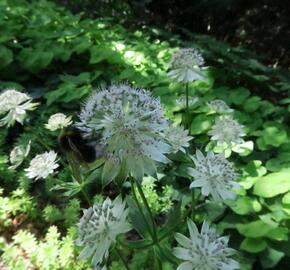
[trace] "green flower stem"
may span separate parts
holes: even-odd
[[[139,210],[143,216],[144,219],[149,230],[153,242],[160,250],[161,248],[159,244],[159,240],[158,238],[156,225],[154,220],[153,215],[146,198],[144,194],[140,183],[136,180],[131,177],[130,176],[131,185],[133,192],[134,199],[135,199],[138,206]],[[145,207],[149,215],[151,222],[153,231],[151,231],[151,227],[148,223],[146,218],[138,201],[134,188],[134,183],[135,183],[142,200]],[[155,257],[157,262],[158,270],[163,270],[162,263],[158,258],[156,254]]]
[[[189,109],[189,84],[187,81],[185,86],[186,88],[186,112],[188,115]]]
[[[144,214],[141,206],[139,202],[136,194],[134,185],[134,181],[132,177],[128,177],[130,178],[131,187],[134,199],[135,199],[137,206],[139,210],[139,211],[143,217],[144,220],[148,229],[150,235],[153,240],[154,236],[153,238],[153,232],[151,231],[151,227],[147,221],[145,214]]]
[[[154,243],[158,245],[159,243],[158,239],[156,225],[153,216],[152,212],[146,198],[144,194],[140,183],[136,180],[135,181],[136,185],[139,193],[147,211],[150,217],[151,223],[152,223],[153,235],[153,239]]]
[[[88,203],[90,207],[92,205],[91,201],[86,191],[83,186],[83,182],[80,170],[80,166],[73,158],[68,155],[68,158],[67,158],[70,165],[72,171],[73,179],[74,179],[78,182],[79,186],[80,184],[81,192]]]
[[[195,198],[194,189],[191,189],[191,197],[192,201],[191,210],[192,220],[195,220],[195,212],[196,202]]]
[[[130,269],[127,263],[120,250],[115,246],[115,250],[117,254],[121,260],[127,270],[131,270]]]

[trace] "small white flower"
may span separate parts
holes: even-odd
[[[10,153],[10,162],[12,165],[8,168],[11,169],[15,169],[19,166],[20,166],[23,161],[28,155],[30,151],[31,146],[31,142],[30,140],[28,144],[26,147],[22,145],[14,147],[13,149]]]
[[[229,257],[233,255],[236,251],[228,246],[229,237],[227,236],[220,237],[213,228],[210,228],[208,223],[204,220],[200,234],[194,222],[190,220],[187,222],[190,235],[190,238],[189,238],[182,234],[178,233],[174,236],[181,247],[176,247],[173,252],[176,257],[184,261],[185,261],[178,266],[177,270],[232,270],[239,269],[239,263]]]
[[[207,103],[208,107],[213,111],[215,111],[215,112],[220,114],[233,112],[233,110],[222,100],[217,99],[212,101],[211,101]]]
[[[62,129],[72,124],[71,117],[72,116],[66,116],[65,114],[61,113],[57,113],[52,115],[51,115],[48,121],[48,124],[45,124],[45,127],[50,130],[53,131],[55,131],[59,129]]]
[[[186,83],[187,82],[191,82],[195,80],[200,80],[204,78],[203,71],[202,73],[202,68],[204,64],[204,60],[200,53],[198,51],[191,48],[184,48],[179,50],[173,55],[170,66],[170,70],[168,74],[172,79],[176,79],[177,81]]]
[[[212,153],[214,152],[209,151],[205,157],[201,151],[197,150],[196,155],[192,159],[196,168],[189,168],[188,171],[190,175],[194,178],[194,180],[189,187],[192,188],[201,187],[201,191],[202,195],[206,196],[211,195],[215,201],[221,201],[229,199],[231,200],[235,199],[236,195],[232,190],[233,188],[241,186],[238,183],[233,181],[239,176],[236,172],[233,163],[226,160],[223,153],[217,154]]]
[[[232,144],[239,144],[244,142],[244,140],[240,137],[242,137],[246,135],[243,131],[243,126],[239,124],[236,120],[231,117],[233,116],[229,116],[225,115],[227,116],[220,116],[215,122],[208,134],[211,136],[211,140],[216,141],[217,141],[217,143],[222,145],[222,144],[226,143],[228,146],[232,146]]]
[[[6,90],[0,94],[0,115],[6,114],[5,115],[0,121],[0,126],[2,126],[7,125],[8,127],[14,125],[15,121],[20,123],[23,124],[23,122],[26,116],[26,111],[35,109],[37,103],[32,103],[32,98],[28,95],[12,89],[13,90],[10,89]]]
[[[49,175],[53,173],[55,169],[59,167],[59,166],[56,162],[57,155],[54,151],[50,151],[42,154],[37,155],[31,160],[30,165],[27,169],[25,169],[27,177],[31,178],[35,178],[36,180],[42,178],[44,179]]]
[[[78,246],[84,246],[84,248],[77,259],[83,259],[92,256],[92,265],[95,266],[100,265],[109,255],[109,247],[115,242],[118,235],[128,232],[131,228],[131,225],[127,222],[128,210],[125,203],[122,200],[119,195],[113,202],[108,198],[101,204],[95,204],[91,207],[85,210],[83,216],[78,225],[78,229],[79,233],[75,243]]]
[[[189,132],[190,131],[186,130],[181,126],[172,126],[166,130],[164,134],[164,135],[166,139],[170,144],[172,146],[173,152],[174,153],[181,151],[184,153],[186,152],[185,149],[185,148],[189,147],[189,141],[193,139],[193,137],[189,136],[188,137]]]

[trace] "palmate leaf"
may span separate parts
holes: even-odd
[[[82,187],[79,183],[75,182],[67,182],[69,183],[64,183],[57,185],[50,189],[50,191],[57,190],[63,190],[66,191],[62,194],[65,196],[69,197],[73,196],[77,194],[82,191]]]
[[[173,235],[172,234],[178,225],[180,225],[179,221],[181,220],[181,202],[180,202],[174,206],[170,212],[168,216],[167,221],[161,229],[159,230],[158,235],[159,239],[161,240],[171,235]]]

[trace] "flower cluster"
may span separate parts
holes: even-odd
[[[202,195],[206,196],[211,195],[215,201],[221,201],[229,199],[231,200],[234,199],[236,194],[232,190],[233,188],[241,186],[238,183],[233,181],[238,177],[233,164],[226,160],[223,153],[219,154],[215,154],[211,151],[205,156],[199,151],[197,151],[195,156],[192,159],[196,168],[189,168],[188,171],[189,173],[195,180],[191,183],[190,188],[201,187],[201,191]]]
[[[35,109],[37,103],[32,103],[32,98],[28,95],[12,89],[8,89],[0,94],[0,115],[5,115],[0,121],[0,126],[2,126],[7,125],[8,127],[14,125],[15,122],[18,122],[22,124],[26,116],[26,111]]]
[[[233,111],[223,100],[217,99],[215,100],[213,100],[207,103],[208,106],[211,110],[216,112],[217,113],[221,114],[233,112]]]
[[[114,164],[114,171],[118,171],[122,168],[127,170],[126,175],[130,173],[134,176],[138,175],[142,178],[145,173],[151,174],[155,169],[155,161],[164,163],[168,162],[166,154],[171,153],[173,150],[170,144],[165,138],[164,131],[168,129],[170,125],[164,116],[164,112],[159,99],[153,97],[150,92],[142,89],[136,89],[124,84],[114,85],[95,93],[90,97],[79,115],[80,120],[76,125],[86,136],[98,140],[98,144],[102,145],[107,155],[107,160]]]
[[[117,236],[127,232],[131,229],[131,225],[127,222],[128,210],[125,204],[119,195],[113,202],[108,198],[101,204],[95,204],[91,207],[85,210],[83,216],[78,225],[78,237],[74,243],[78,246],[85,246],[78,258],[83,259],[92,256],[92,264],[96,266],[100,265],[109,255],[109,248],[115,241]]]
[[[55,169],[59,167],[59,166],[56,162],[57,155],[54,151],[50,151],[42,154],[37,155],[31,160],[30,165],[29,167],[25,169],[27,177],[31,178],[35,178],[36,180],[42,178],[44,179],[49,175],[53,173]]]
[[[188,135],[189,131],[184,129],[182,126],[172,126],[164,132],[164,135],[166,139],[170,144],[172,146],[173,152],[174,153],[180,151],[184,153],[186,152],[185,148],[189,147],[189,141],[193,139],[193,137],[189,136]]]
[[[66,116],[65,114],[61,113],[57,113],[52,115],[51,115],[49,119],[47,124],[45,124],[45,127],[50,130],[53,131],[55,131],[59,129],[62,129],[72,124],[71,117],[72,116]]]
[[[244,141],[241,137],[245,136],[245,134],[242,129],[243,129],[243,126],[238,123],[238,121],[237,121],[230,116],[226,115],[227,116],[220,116],[215,122],[208,134],[211,136],[211,140],[216,141],[217,141],[217,143],[221,145],[225,143],[229,146],[232,146],[232,144],[239,144],[244,142]]]
[[[10,165],[9,169],[15,169],[19,166],[20,166],[23,161],[28,155],[30,151],[31,146],[31,142],[30,140],[28,144],[26,147],[22,145],[14,147],[10,153],[10,159],[11,167]]]
[[[228,246],[229,237],[219,237],[215,230],[209,227],[209,225],[205,220],[202,226],[200,234],[195,224],[190,220],[187,222],[190,235],[190,238],[187,237],[179,233],[177,233],[175,237],[177,241],[181,246],[174,248],[174,255],[181,260],[185,261],[178,266],[177,270],[230,270],[239,269],[239,263],[229,257],[233,255],[236,251]]]
[[[170,66],[170,70],[168,74],[172,79],[176,79],[177,81],[186,83],[187,82],[191,82],[195,80],[199,80],[204,78],[204,76],[202,72],[202,68],[204,64],[204,60],[200,53],[196,50],[189,48],[184,48],[179,50],[173,55]]]

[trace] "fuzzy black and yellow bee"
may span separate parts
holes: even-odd
[[[73,127],[63,131],[60,135],[58,139],[59,144],[62,150],[67,153],[71,154],[74,158],[81,163],[90,163],[103,156],[104,150],[102,146],[96,143],[96,140],[89,139],[85,138],[83,134],[79,129]]]

